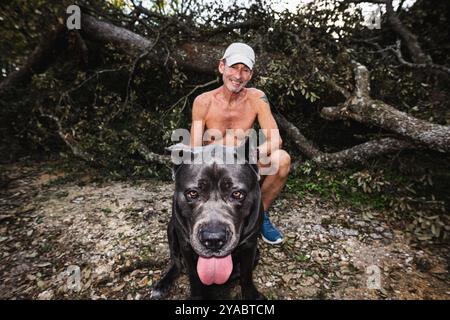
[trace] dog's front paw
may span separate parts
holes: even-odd
[[[150,297],[151,300],[159,300],[163,299],[165,295],[164,294],[161,290],[155,289],[154,288],[151,292]]]
[[[159,300],[163,299],[167,296],[168,292],[168,288],[166,288],[158,283],[156,283],[153,287],[151,291],[150,298],[152,300]]]

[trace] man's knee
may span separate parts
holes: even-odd
[[[290,169],[291,159],[290,155],[284,150],[280,149],[278,149],[271,154],[271,162],[276,165],[277,173],[278,175],[282,177],[286,177],[289,173]]]

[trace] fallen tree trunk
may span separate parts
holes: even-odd
[[[394,132],[407,139],[431,149],[442,152],[450,152],[450,126],[438,125],[424,120],[418,119],[396,109],[385,102],[371,98],[369,94],[370,90],[369,76],[369,72],[365,66],[357,64],[355,70],[355,74],[356,88],[354,94],[338,107],[329,107],[321,109],[321,116],[327,120],[350,119],[366,124],[376,126]]]
[[[312,144],[307,138],[303,136],[298,128],[281,115],[277,114],[275,117],[279,126],[284,130],[287,136],[291,139],[301,152],[318,165],[325,168],[339,168],[346,167],[357,164],[363,164],[370,159],[384,155],[408,149],[415,149],[418,147],[408,142],[392,138],[387,138],[377,139],[340,151],[333,153],[326,153],[321,151]]]
[[[217,62],[225,48],[213,46],[205,43],[186,43],[181,45],[174,51],[169,53],[158,47],[153,50],[148,56],[158,64],[170,63],[169,55],[182,68],[189,71],[207,74],[215,74]],[[82,33],[87,39],[103,43],[111,43],[129,52],[130,49],[138,53],[142,53],[152,46],[152,41],[133,32],[124,28],[116,26],[111,23],[105,21],[101,21],[87,14],[82,14]]]
[[[374,125],[389,130],[423,145],[431,149],[442,152],[450,152],[450,127],[431,123],[408,115],[379,100],[366,99],[360,99],[350,100],[339,107],[335,107],[323,108],[320,115],[327,120],[352,119],[365,124]]]
[[[169,63],[168,54],[179,67],[187,71],[213,75],[217,73],[218,60],[221,58],[226,46],[215,46],[205,42],[199,42],[191,43],[187,42],[179,45],[173,52],[168,52],[162,48],[158,47],[149,55],[155,62],[160,64]],[[85,37],[91,40],[106,43],[112,43],[120,47],[124,48],[128,53],[130,49],[140,52],[147,50],[151,46],[153,42],[146,38],[124,28],[116,26],[109,22],[99,20],[87,14],[82,14],[82,32]],[[279,59],[280,57],[263,53],[258,56],[258,65],[264,66],[274,59]],[[236,28],[240,25],[233,25],[228,28]]]

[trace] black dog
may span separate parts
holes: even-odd
[[[260,191],[258,165],[247,162],[252,153],[247,139],[246,143],[237,148],[215,144],[193,149],[181,144],[171,147],[170,150],[182,150],[192,160],[196,159],[199,151],[208,154],[212,151],[213,156],[208,163],[194,164],[178,164],[174,168],[175,192],[173,198],[172,216],[168,226],[168,238],[170,249],[170,264],[168,270],[158,283],[154,285],[151,296],[152,299],[162,299],[168,293],[170,286],[180,273],[183,264],[186,268],[189,278],[192,299],[205,299],[228,298],[228,290],[222,297],[224,285],[229,283],[231,279],[239,276],[243,299],[261,299],[265,298],[256,288],[253,282],[252,275],[257,253],[257,242],[260,232],[263,210]],[[216,159],[217,154],[222,152],[222,159],[230,155],[235,158],[243,154],[241,148],[245,148],[245,164],[224,164]]]

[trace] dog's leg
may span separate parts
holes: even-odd
[[[229,280],[230,282],[240,279],[240,264],[234,261],[233,270]],[[260,258],[260,252],[258,247],[256,250],[256,252],[253,265],[253,269],[255,269],[259,262]]]
[[[180,252],[179,243],[173,224],[172,219],[168,226],[168,237],[170,252],[170,263],[168,268],[166,272],[162,278],[153,286],[151,294],[151,299],[164,299],[167,295],[170,289],[171,285],[178,277],[180,273],[181,269]]]
[[[255,260],[257,249],[257,245],[255,244],[242,249],[239,254],[240,258],[240,279],[242,294],[242,298],[246,300],[266,300],[265,296],[260,293],[256,288],[253,282],[252,274],[255,264]]]
[[[180,271],[178,266],[177,265],[174,261],[171,261],[169,267],[167,271],[164,275],[154,286],[152,290],[150,298],[154,300],[164,299],[167,295],[170,289],[171,285],[178,276]]]

